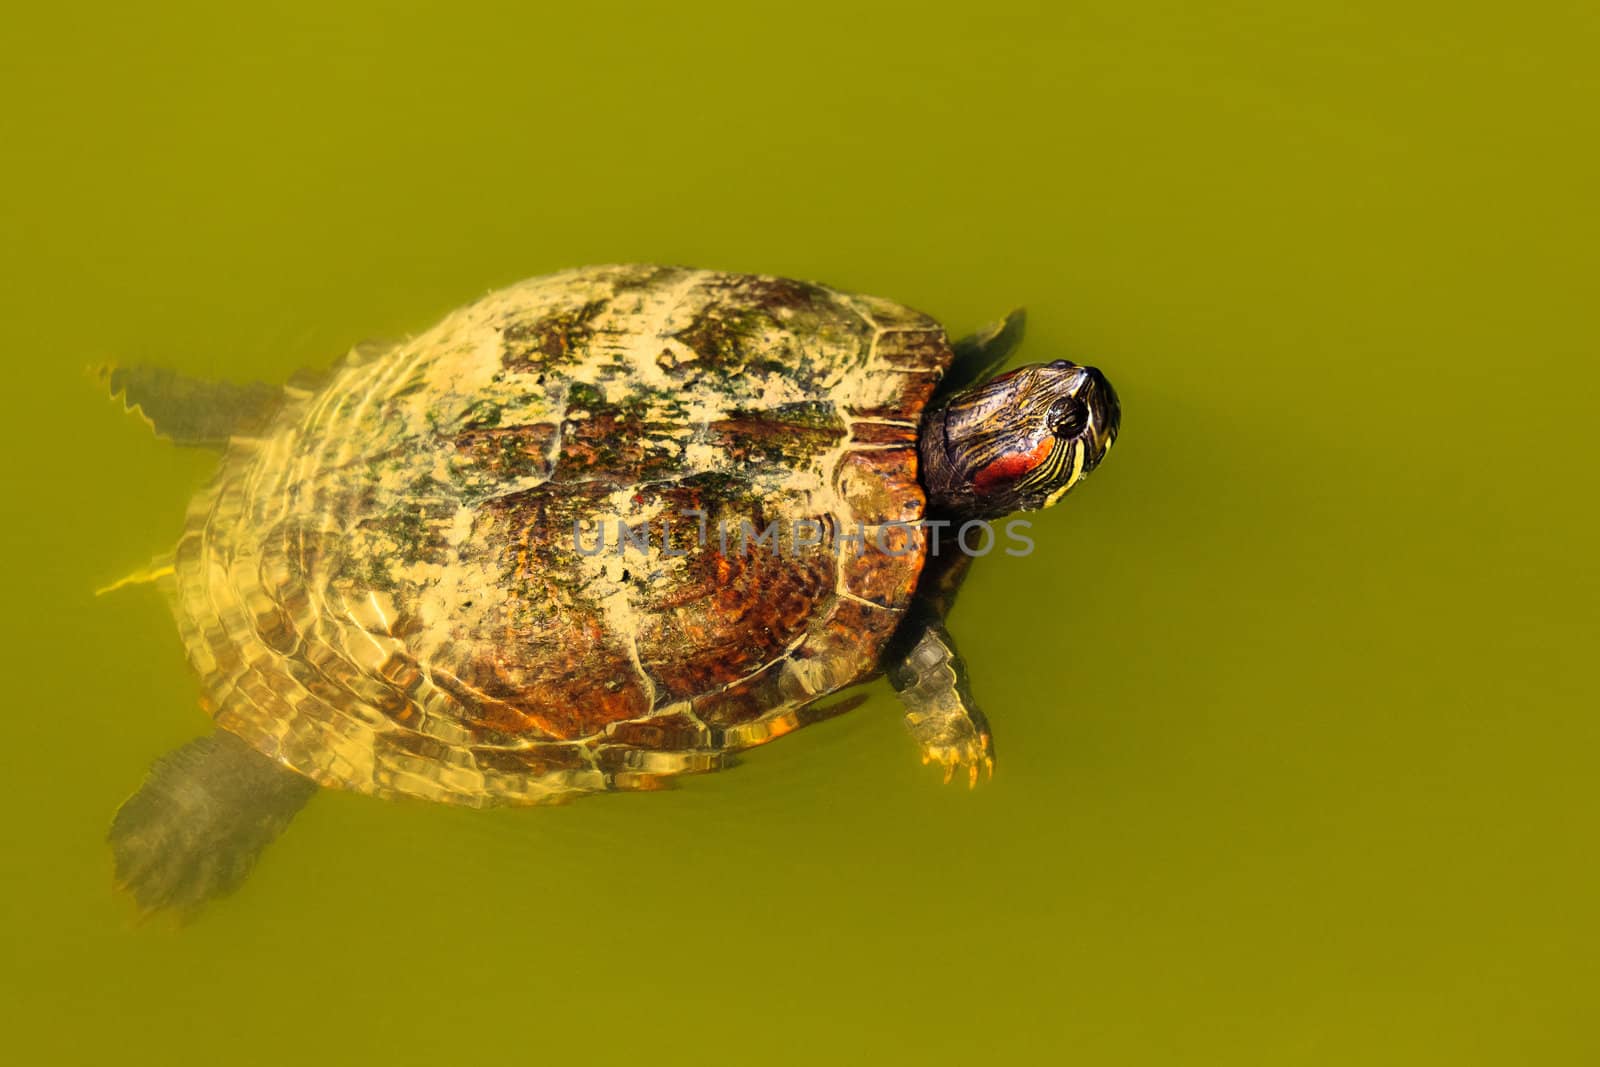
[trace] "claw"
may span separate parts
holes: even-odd
[[[948,784],[954,780],[958,770],[964,769],[969,789],[975,789],[981,777],[994,775],[994,761],[988,735],[980,735],[976,743],[959,743],[951,745],[933,745],[922,752],[922,764],[936,763],[942,768],[944,784]]]

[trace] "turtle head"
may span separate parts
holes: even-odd
[[[1036,510],[1054,504],[1106,457],[1117,435],[1120,415],[1119,401],[1107,378],[1095,368],[1060,360],[1049,363],[1028,365],[960,390],[925,417],[919,443],[923,481],[933,510],[966,518],[992,518],[1018,511]]]

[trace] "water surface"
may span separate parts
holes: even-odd
[[[0,1010],[14,1052],[30,1062],[200,1063],[521,1061],[1020,1062],[1044,1053],[1082,1063],[1580,1063],[1593,1061],[1596,636],[1592,412],[1596,395],[1595,16],[1557,2],[1482,13],[1422,2],[1352,5],[1101,3],[1029,7],[684,4],[637,12],[373,4],[28,8],[6,34],[3,188],[6,397],[3,645],[9,684]],[[490,288],[569,265],[631,259],[788,274],[881,294],[933,312],[958,333],[1021,303],[1032,313],[1023,360],[1070,358],[1104,367],[1124,401],[1123,437],[1095,478],[1035,524],[1033,556],[985,560],[952,619],[998,738],[998,776],[971,794],[919,765],[881,682],[864,706],[667,794],[599,798],[556,810],[480,813],[330,794],[315,799],[241,892],[185,929],[135,924],[110,887],[103,828],[152,758],[205,728],[167,609],[150,588],[89,595],[171,545],[211,458],[165,446],[96,395],[80,370],[103,358],[159,362],[189,372],[278,381],[368,338],[405,335]]]

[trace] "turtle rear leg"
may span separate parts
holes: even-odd
[[[169,910],[190,915],[209,900],[229,893],[241,884],[261,851],[278,836],[318,788],[315,783],[272,760],[229,731],[217,730],[156,759],[142,787],[118,810],[108,833],[118,885],[131,893],[143,912]]]
[[[993,776],[994,752],[989,724],[971,695],[964,663],[941,619],[930,612],[909,618],[888,667],[888,675],[905,708],[905,722],[922,753],[923,762],[940,764],[947,784],[964,767],[969,786],[975,786],[982,771]]]
[[[284,388],[260,383],[243,384],[191,378],[166,368],[133,366],[100,368],[96,373],[105,383],[114,397],[121,398],[127,410],[140,412],[151,424],[157,434],[183,446],[222,447],[233,435],[249,435],[263,431],[284,402]]]

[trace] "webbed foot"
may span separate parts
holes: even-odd
[[[992,738],[987,723],[976,709],[967,709],[967,714],[958,716],[930,716],[919,718],[916,712],[907,712],[906,723],[921,748],[923,764],[934,763],[943,767],[943,780],[948,785],[964,767],[969,788],[975,788],[982,775],[992,778],[995,764]]]
[[[257,383],[245,384],[190,378],[165,368],[137,366],[104,366],[91,371],[130,412],[138,412],[151,424],[157,434],[179,445],[222,448],[234,434],[260,433],[282,405],[284,388]]]
[[[187,917],[210,899],[230,893],[245,879],[260,852],[278,836],[317,788],[315,783],[270,760],[235,735],[219,729],[156,760],[144,785],[119,810],[108,833],[117,885],[129,893],[145,915],[166,909]]]
[[[995,759],[990,727],[967,688],[964,666],[943,623],[934,620],[919,624],[922,628],[907,635],[909,646],[890,667],[889,676],[905,707],[905,722],[921,752],[923,762],[941,765],[947,784],[964,768],[969,787],[975,787],[983,773],[992,777]]]

